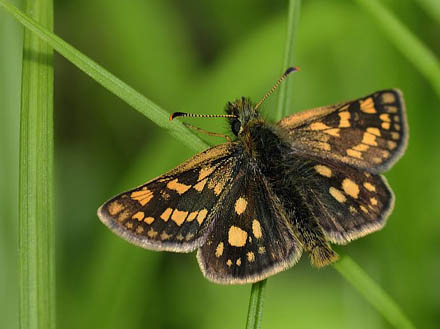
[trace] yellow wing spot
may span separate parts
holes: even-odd
[[[146,217],[144,220],[144,222],[148,224],[149,225],[150,225],[154,222],[155,218],[151,217]]]
[[[208,212],[208,210],[207,209],[203,209],[201,210],[200,210],[197,216],[197,222],[198,222],[200,226],[204,220],[205,219]]]
[[[246,243],[247,239],[247,232],[235,226],[231,226],[228,233],[228,241],[231,246],[239,247],[243,247]]]
[[[331,150],[331,147],[329,143],[322,142],[318,142],[317,145],[318,148],[322,150],[329,151]]]
[[[200,170],[198,180],[199,181],[203,180],[203,179],[211,174],[217,168],[215,167],[211,167],[207,166],[205,167],[204,167]]]
[[[400,131],[401,129],[401,128],[400,124],[395,123],[394,126],[395,130]]]
[[[171,208],[167,208],[161,215],[160,217],[163,221],[167,222],[169,220],[170,216],[173,211],[173,209]]]
[[[113,202],[109,204],[108,209],[109,214],[112,216],[116,215],[118,213],[122,210],[124,209],[124,205],[122,204],[117,201],[113,201]]]
[[[358,151],[363,152],[369,149],[369,145],[363,144],[359,144],[355,146],[354,145],[353,150],[354,150]]]
[[[149,228],[151,229],[147,232],[147,236],[151,238],[155,238],[157,235],[159,233],[152,228]]]
[[[228,259],[226,263],[227,266],[230,267],[231,267],[232,263],[231,259]]]
[[[258,248],[258,253],[260,254],[264,254],[266,251],[265,247],[261,246]]]
[[[183,235],[180,233],[176,236],[176,239],[179,241],[183,241],[184,239]]]
[[[163,231],[160,236],[160,239],[163,240],[169,240],[167,239],[171,238],[172,235],[167,234],[165,231]]]
[[[322,165],[315,165],[314,168],[318,174],[323,175],[321,176],[329,177],[329,179],[332,175],[332,172],[330,168],[326,166]]]
[[[349,112],[347,111],[343,111],[345,112],[339,112],[340,121],[339,124],[339,128],[343,128],[350,127],[351,125],[349,121],[349,120],[351,116]]]
[[[254,262],[255,260],[255,254],[252,252],[248,252],[247,254],[247,258],[250,263]]]
[[[369,114],[373,114],[376,113],[373,100],[370,96],[369,98],[365,99],[367,100],[360,101],[360,107],[361,111]]]
[[[193,211],[195,212],[191,212],[188,217],[187,220],[187,222],[191,222],[197,217],[198,211]]]
[[[223,254],[224,246],[223,242],[221,242],[217,245],[215,255],[218,259]]]
[[[350,206],[349,209],[350,213],[354,215],[358,213],[358,212],[354,206]]]
[[[341,137],[340,136],[339,134],[340,130],[339,128],[332,128],[334,129],[329,129],[324,131],[324,133],[337,137]]]
[[[236,262],[236,265],[239,266],[241,265],[241,258],[238,258]]]
[[[132,229],[133,227],[133,223],[131,222],[126,222],[125,226],[129,229]]]
[[[130,212],[127,210],[125,210],[119,214],[118,217],[118,221],[122,222],[124,221],[130,216]]]
[[[381,136],[381,133],[379,129],[375,127],[369,127],[365,130],[368,132],[379,137]]]
[[[184,222],[187,215],[188,215],[188,211],[180,211],[176,209],[175,209],[173,213],[172,214],[171,219],[179,226],[181,226],[183,222]]]
[[[393,118],[395,122],[400,122],[400,117],[398,115],[394,115]]]
[[[392,103],[395,101],[395,97],[394,94],[390,93],[383,93],[381,96],[383,104],[384,103]]]
[[[262,237],[262,232],[260,222],[256,219],[254,219],[252,223],[252,231],[254,236],[258,239]]]
[[[382,122],[381,125],[382,128],[388,130],[389,130],[390,126],[390,122]]]
[[[362,143],[373,146],[377,146],[376,137],[376,136],[368,132],[365,132],[363,135]]]
[[[391,132],[391,135],[392,139],[397,140],[400,138],[400,134],[397,132]]]
[[[376,192],[376,187],[370,183],[368,182],[366,182],[363,184],[366,189],[371,192]]]
[[[216,196],[220,195],[224,187],[225,183],[224,181],[221,181],[217,183],[214,189],[214,194],[215,192]]]
[[[382,121],[389,122],[391,121],[390,116],[389,114],[385,113],[381,114],[379,117]]]
[[[397,146],[396,142],[392,141],[387,141],[388,148],[391,150],[395,149]]]
[[[348,155],[355,158],[362,159],[362,155],[361,152],[351,149],[347,149],[346,151],[347,155]]]
[[[177,178],[173,180],[169,182],[168,181],[167,188],[171,190],[175,190],[179,195],[181,195],[191,188],[191,186],[179,183]]]
[[[205,185],[207,181],[207,178],[204,179],[193,186],[195,190],[199,191],[197,192],[202,192]]]
[[[370,203],[374,206],[376,206],[378,203],[377,199],[373,197],[371,198],[370,199]]]
[[[247,202],[243,197],[239,197],[236,201],[235,206],[235,212],[239,215],[240,215],[245,211],[247,206]]]
[[[140,234],[144,232],[144,228],[140,225],[138,227],[137,225],[136,232],[136,233]]]
[[[131,217],[134,219],[138,219],[136,220],[141,221],[143,220],[145,215],[144,212],[140,211],[141,212],[138,212]]]
[[[384,158],[388,158],[390,156],[390,152],[386,150],[382,150],[382,155]]]
[[[333,187],[331,187],[329,188],[329,192],[338,202],[342,203],[346,201],[346,198],[344,194],[339,190]]]
[[[356,183],[351,180],[347,178],[345,178],[342,183],[342,186],[345,193],[350,196],[356,199],[358,198],[359,194],[359,187]]]
[[[361,205],[360,204],[360,208],[364,213],[368,213],[368,210],[365,206]]]
[[[135,200],[139,202],[142,206],[145,206],[153,197],[153,192],[152,192],[145,187],[141,190],[137,191],[131,193],[130,197]]]
[[[390,113],[396,113],[398,112],[398,108],[396,106],[392,106],[388,105],[387,107],[386,105],[387,112]]]
[[[186,242],[187,241],[191,240],[194,236],[194,234],[192,233],[188,233],[186,237],[185,238]]]
[[[328,126],[321,122],[313,122],[315,123],[310,124],[310,129],[313,130],[322,130],[328,129],[332,128]]]

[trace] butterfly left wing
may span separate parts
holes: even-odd
[[[198,251],[197,258],[202,271],[205,277],[213,282],[226,284],[249,283],[256,282],[290,267],[300,258],[302,251],[302,244],[297,238],[293,227],[288,221],[287,216],[278,198],[272,191],[263,175],[257,169],[244,165],[237,174],[229,191],[222,202],[222,206],[214,216],[214,222],[205,243]]]
[[[389,89],[376,92],[359,99],[336,105],[322,107],[302,112],[283,118],[277,125],[287,133],[293,148],[298,154],[310,155],[346,164],[375,173],[383,172],[395,163],[403,153],[407,145],[408,129],[404,103],[401,91],[394,89]]]
[[[102,222],[118,235],[130,242],[144,248],[156,250],[166,250],[178,252],[189,252],[200,246],[206,238],[206,234],[215,212],[220,205],[219,201],[228,190],[229,183],[233,178],[238,166],[237,159],[234,155],[236,151],[236,143],[225,143],[209,149],[196,155],[169,172],[150,181],[132,190],[123,193],[109,200],[98,209],[98,216]]]

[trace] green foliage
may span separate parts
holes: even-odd
[[[243,327],[248,287],[227,287],[212,285],[204,280],[198,270],[193,256],[147,252],[126,244],[103,228],[95,216],[96,207],[114,193],[143,182],[172,167],[193,153],[152,125],[63,61],[57,59],[56,132],[56,189],[58,233],[58,265],[57,310],[59,326],[63,328],[96,327],[117,328],[168,327]],[[406,60],[406,47],[419,44],[410,42],[395,48],[388,42],[410,34],[383,32],[368,15],[348,1],[333,2],[316,1],[303,4],[298,30],[294,63],[303,69],[295,77],[293,106],[294,110],[350,99],[384,87],[400,87],[406,96],[412,134],[407,154],[388,176],[397,197],[396,209],[385,230],[344,247],[397,301],[419,327],[435,328],[438,322],[438,293],[435,283],[439,266],[438,250],[439,214],[440,185],[436,173],[440,154],[435,152],[438,142],[436,126],[440,115],[435,111],[438,101],[429,84],[436,88],[436,78],[420,65]],[[227,100],[243,95],[259,99],[279,76],[285,37],[286,6],[268,6],[263,2],[243,1],[226,11],[217,10],[226,6],[220,0],[207,3],[199,1],[183,6],[171,1],[157,1],[111,4],[100,0],[99,1],[60,2],[56,11],[58,34],[120,77],[111,86],[121,87],[119,81],[127,81],[155,103],[147,103],[128,90],[126,101],[140,109],[156,103],[171,111],[190,111],[196,113],[219,113]],[[296,327],[361,328],[384,327],[382,319],[329,269],[315,271],[304,260],[294,268],[272,278],[266,300],[264,323],[273,328],[285,328],[287,323]],[[436,37],[423,32],[438,29],[437,23],[424,19],[421,25],[410,24],[426,16],[417,9],[404,11],[405,6],[390,9],[409,26],[414,35],[423,35],[424,43],[435,51]],[[216,120],[198,120],[195,124],[214,131],[224,130]],[[1,278],[8,277],[8,269],[15,267],[13,258],[4,258],[5,266],[0,267]],[[435,63],[427,52],[410,49],[422,62]],[[276,96],[264,105],[268,116],[274,115]],[[14,248],[1,240],[1,255]],[[159,112],[155,119],[167,125],[165,112]],[[10,60],[14,54],[1,53],[0,62]],[[14,228],[5,226],[10,235]]]

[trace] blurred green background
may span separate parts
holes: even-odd
[[[57,287],[57,326],[64,329],[93,328],[244,328],[251,286],[219,286],[206,281],[199,270],[194,254],[155,253],[133,246],[114,235],[95,216],[97,207],[114,194],[142,183],[172,168],[193,153],[58,55],[55,59],[55,176]],[[303,0],[297,33],[295,63],[303,70],[293,76],[295,89],[292,111],[353,99],[382,88],[399,87],[405,95],[410,127],[410,138],[407,153],[386,176],[396,195],[395,210],[383,230],[343,247],[397,302],[418,328],[438,328],[440,324],[440,154],[438,126],[440,122],[439,100],[431,85],[391,43],[376,22],[360,7],[351,1]],[[120,78],[170,112],[221,113],[226,102],[240,96],[249,96],[258,101],[282,72],[288,1],[271,2],[262,0],[223,1],[179,0],[118,1],[56,0],[55,5],[55,32]],[[268,280],[262,328],[390,328],[384,319],[331,267],[320,270],[311,267],[306,256],[297,266]],[[0,9],[0,166],[1,171],[0,276],[0,328],[17,328],[17,220],[18,140],[22,28]],[[423,5],[431,1],[381,1],[439,57],[440,49],[440,19]],[[208,130],[226,132],[228,127],[222,119],[201,120],[188,120]],[[274,95],[263,107],[269,119],[277,101]],[[213,143],[224,142],[218,139],[209,139]]]

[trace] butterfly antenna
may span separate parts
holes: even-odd
[[[276,90],[283,80],[287,79],[286,78],[291,72],[300,71],[300,68],[298,67],[289,67],[283,74],[280,78],[274,85],[270,90],[271,91],[267,92],[265,96],[259,101],[255,107],[256,111],[266,99],[273,94],[274,91]]]
[[[202,114],[195,114],[180,112],[175,112],[170,115],[169,120],[171,121],[177,117],[196,117],[211,118],[215,117],[232,118],[237,117],[234,115],[230,115],[226,114],[220,115]]]

